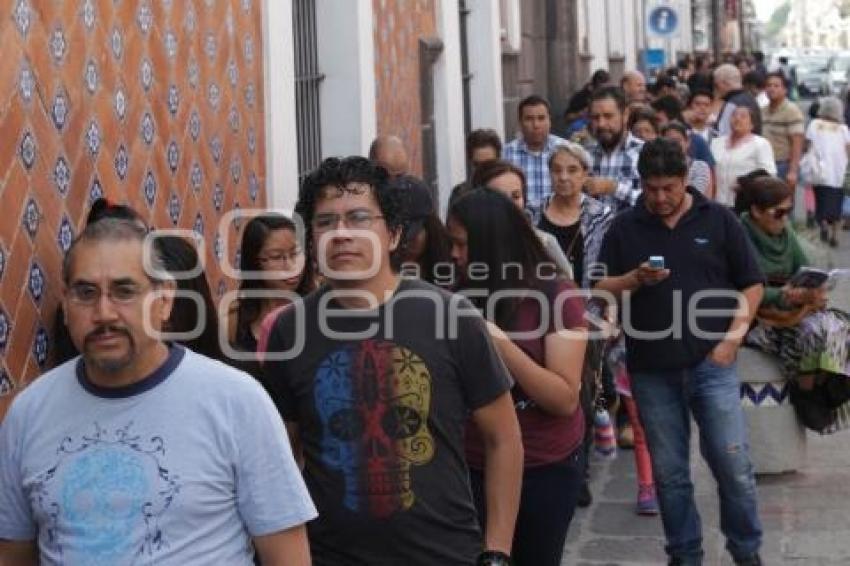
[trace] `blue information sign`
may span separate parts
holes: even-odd
[[[678,30],[678,15],[675,9],[669,6],[660,6],[652,9],[648,16],[648,27],[651,32],[656,35],[667,37],[674,35]]]
[[[646,75],[651,76],[656,75],[665,67],[666,61],[665,51],[662,49],[647,49],[643,51],[643,70]]]

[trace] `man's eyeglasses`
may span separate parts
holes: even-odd
[[[792,211],[791,207],[782,208],[778,206],[777,208],[773,208],[772,213],[773,219],[780,220],[789,215]]]
[[[326,232],[335,229],[339,224],[340,220],[343,220],[346,227],[352,229],[367,229],[371,227],[375,220],[385,218],[381,215],[377,215],[367,210],[359,210],[355,209],[347,212],[343,215],[332,213],[325,213],[317,215],[313,218],[312,225],[315,232]]]
[[[102,289],[95,285],[84,283],[79,283],[70,286],[68,289],[68,299],[73,304],[81,306],[90,307],[99,303],[104,293]],[[106,295],[113,304],[126,305],[130,305],[136,303],[149,289],[149,287],[143,287],[136,284],[118,284],[112,286],[106,291]]]

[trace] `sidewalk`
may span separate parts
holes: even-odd
[[[758,478],[759,507],[765,533],[762,555],[765,564],[771,566],[788,565],[805,566],[850,564],[850,468],[850,430],[828,437],[809,434],[807,466],[798,473]],[[595,502],[587,509],[579,509],[571,527],[562,564],[566,566],[591,565],[617,565],[630,566],[667,564],[660,518],[637,516],[634,512],[636,485],[633,454],[629,451],[620,451],[616,460],[609,462],[594,462],[592,489]],[[719,531],[718,509],[715,482],[693,446],[692,461],[698,462],[694,476],[698,505],[702,516],[706,566],[733,564],[724,548],[725,541]]]
[[[850,565],[850,430],[831,436],[808,435],[808,463],[798,473],[758,478],[759,507],[765,533],[762,557],[767,566],[786,566]],[[579,509],[571,527],[562,564],[571,566],[586,565],[620,565],[629,566],[666,564],[663,534],[659,517],[641,517],[635,514],[636,481],[633,452],[620,450],[616,461],[592,461],[592,491],[595,502],[587,509]],[[724,548],[725,541],[719,531],[718,504],[715,482],[701,458],[694,438],[692,456],[697,501],[702,517],[706,566],[733,564]],[[850,267],[850,235],[844,231],[840,248],[832,253],[833,266]],[[843,280],[831,295],[834,306],[850,310],[850,281]]]

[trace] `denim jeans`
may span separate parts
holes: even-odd
[[[790,166],[790,161],[786,160],[781,161],[776,161],[775,163],[777,170],[777,177],[783,180],[785,180],[789,170]],[[793,190],[797,187],[792,187]]]
[[[746,425],[740,403],[739,383],[735,366],[721,367],[708,360],[688,369],[645,373],[635,372],[632,376],[632,390],[646,434],[667,544],[665,549],[668,555],[682,564],[700,564],[703,553],[700,517],[694,499],[694,489],[690,473],[689,450],[691,414],[698,427],[701,453],[717,481],[720,501],[720,528],[727,541],[727,548],[735,560],[742,560],[758,552],[761,542],[762,530],[757,511],[755,478],[748,452]]]

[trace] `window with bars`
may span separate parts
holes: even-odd
[[[316,14],[316,0],[292,0],[295,68],[296,114],[296,125],[298,156],[298,171],[300,180],[320,163],[322,157],[321,138],[320,87],[324,76],[320,71],[318,61]]]

